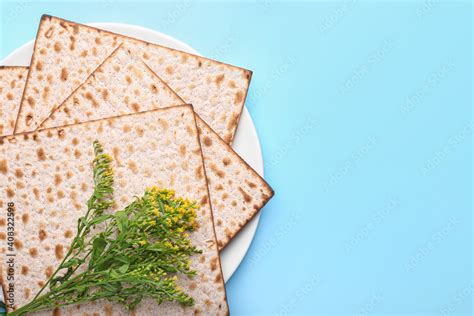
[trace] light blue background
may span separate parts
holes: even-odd
[[[137,24],[164,32],[186,42],[205,55],[251,69],[254,73],[247,105],[257,127],[265,159],[266,177],[277,193],[263,211],[258,232],[246,258],[226,287],[232,314],[353,314],[472,315],[472,92],[472,4],[468,2],[425,1],[288,3],[272,0],[255,3],[127,3],[113,1],[84,3],[44,2],[37,4],[1,0],[0,58],[34,37],[40,14],[47,13],[82,22],[117,22]]]

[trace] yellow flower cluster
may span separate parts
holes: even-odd
[[[147,191],[151,193],[153,195],[163,200],[169,200],[173,199],[175,195],[175,191],[174,190],[164,189],[159,189],[158,187],[154,186],[150,188],[147,188]]]
[[[104,172],[104,177],[113,177],[114,173],[112,169],[108,169],[108,170]]]
[[[162,217],[167,217],[164,221],[167,227],[172,228],[181,233],[182,233],[186,230],[191,229],[195,226],[196,212],[198,208],[196,202],[193,202],[188,199],[184,199],[175,196],[175,191],[166,189],[160,189],[155,186],[146,189],[146,196],[148,196],[152,211],[155,216],[159,218]],[[150,220],[149,224],[155,227],[156,221],[154,220]]]
[[[102,157],[108,161],[109,162],[113,161],[112,160],[112,157],[108,154],[107,153],[103,153],[102,156]]]
[[[175,245],[174,245],[168,241],[164,243],[168,248],[176,251],[179,250],[179,247]]]

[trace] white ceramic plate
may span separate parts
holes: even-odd
[[[263,177],[263,160],[259,140],[252,120],[247,109],[244,108],[233,144],[233,148],[248,164]],[[221,257],[224,279],[227,282],[235,271],[243,259],[253,239],[259,222],[260,214],[257,214],[257,216],[243,228],[239,234],[233,239],[221,253]],[[125,24],[111,23],[90,23],[90,25],[121,34],[126,35],[173,48],[194,54],[200,55],[195,49],[184,43],[165,34],[142,27]],[[29,66],[34,44],[34,41],[30,41],[14,51],[2,61],[0,63],[2,65],[18,65]]]

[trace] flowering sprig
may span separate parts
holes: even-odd
[[[193,276],[197,272],[191,269],[191,256],[201,252],[191,244],[188,233],[196,228],[197,203],[176,196],[174,191],[155,187],[147,188],[143,196],[137,198],[125,208],[113,214],[104,213],[113,203],[113,172],[111,166],[111,157],[103,153],[102,145],[94,141],[95,158],[93,162],[94,191],[87,204],[88,210],[85,215],[78,220],[78,231],[64,259],[45,285],[30,303],[9,314],[19,315],[53,308],[105,299],[123,304],[127,309],[133,309],[145,298],[153,298],[159,304],[165,301],[175,301],[183,305],[193,305],[195,300],[176,284],[180,275]]]

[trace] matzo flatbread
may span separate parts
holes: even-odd
[[[217,239],[220,251],[226,246],[229,242],[265,205],[274,196],[274,191],[262,177],[257,173],[198,116],[196,118],[203,151],[205,167],[208,181],[213,212]]]
[[[194,256],[191,267],[199,272],[194,278],[178,280],[180,284],[196,301],[194,306],[185,308],[175,303],[166,303],[159,306],[151,300],[143,301],[137,308],[136,315],[175,314],[228,314],[228,309],[213,225],[212,213],[208,199],[208,190],[193,109],[189,106],[180,106],[101,120],[9,137],[0,138],[0,219],[0,250],[2,254],[1,274],[5,285],[5,256],[8,252],[5,241],[7,225],[6,210],[8,203],[14,203],[15,217],[15,300],[19,306],[31,300],[46,279],[49,271],[58,265],[77,227],[77,218],[83,215],[86,209],[86,202],[93,189],[91,162],[94,157],[92,143],[98,139],[104,147],[105,152],[114,153],[121,158],[113,160],[113,167],[115,175],[114,194],[118,209],[124,208],[134,197],[143,194],[146,187],[154,185],[175,190],[177,195],[202,202],[197,220],[199,228],[189,235],[193,244],[204,252]],[[93,313],[109,315],[129,314],[120,306],[104,302],[65,308],[62,314]],[[167,129],[155,122],[165,121],[170,123]],[[195,176],[199,168],[204,176]]]
[[[0,66],[0,136],[13,134],[16,117],[18,110],[26,78],[29,69],[25,67],[7,66]]]
[[[42,123],[41,127],[53,127],[134,112],[182,104],[185,102],[172,90],[138,58],[134,57],[130,51],[123,47],[119,47],[104,62],[64,103],[57,108],[53,115]],[[216,232],[219,248],[224,248],[227,244],[248,221],[260,210],[273,195],[273,191],[267,183],[232,150],[202,119],[197,118],[198,127],[202,132],[200,137],[213,208]],[[171,124],[167,122],[159,122],[165,126]]]
[[[35,47],[16,125],[15,132],[32,131],[83,82],[119,44],[124,43],[172,88],[188,103],[192,103],[196,112],[228,143],[232,141],[246,96],[252,72],[247,70],[208,59],[161,46],[50,16],[44,15],[41,20],[36,38]]]

